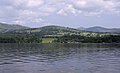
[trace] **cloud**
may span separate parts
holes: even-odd
[[[75,15],[82,15],[80,14],[87,16],[85,15],[89,16],[93,16],[105,14],[119,14],[120,12],[120,1],[116,0],[73,0],[69,1],[66,5],[66,2],[63,3],[65,3],[57,13],[57,14],[64,15],[66,16],[70,14]]]
[[[23,5],[25,7],[29,7],[27,8],[32,7],[36,7],[40,6],[44,4],[44,0],[12,0],[14,1],[13,5],[15,6],[19,6]]]
[[[87,16],[95,16],[99,15],[108,14],[120,15],[120,1],[118,0],[0,0],[0,21],[3,22],[13,22],[21,24],[24,24],[29,22],[29,23],[33,22],[33,21],[37,23],[39,22],[44,23],[41,21],[44,21],[48,19],[46,18],[52,15],[56,15],[55,14],[63,16],[78,16],[82,15]]]
[[[101,11],[95,11],[91,12],[84,12],[84,15],[87,16],[97,16],[101,14],[103,12]]]
[[[45,0],[1,0],[0,3],[0,18],[1,22],[11,22],[16,24],[17,23],[22,25],[23,24],[28,23],[28,24],[32,22],[36,22],[37,23],[41,21],[43,21],[42,18],[43,17],[47,16],[54,12],[56,9],[56,8],[50,5],[46,4],[45,5]]]
[[[73,5],[69,5],[71,4],[67,5],[62,9],[61,9],[56,13],[59,14],[64,15],[73,14],[73,15],[77,14],[77,12],[75,8],[74,9]]]
[[[41,18],[38,19],[36,19],[32,22],[40,23],[38,22],[42,22],[46,21]]]
[[[24,24],[26,23],[22,20],[15,20],[17,21],[13,21],[13,23],[18,24]]]
[[[120,10],[120,9],[117,9],[117,8],[119,5],[120,1],[114,0],[74,0],[73,2],[73,6],[78,10],[82,10],[84,12],[96,12],[96,11],[100,12],[101,11],[106,12],[106,11],[110,13],[110,12],[113,13],[119,10]]]

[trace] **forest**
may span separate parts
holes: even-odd
[[[0,43],[41,43],[42,42],[41,38],[34,36],[22,36],[19,35],[15,36],[0,36]]]
[[[66,35],[64,36],[63,36],[57,39],[55,42],[68,43],[73,43],[71,42],[76,43],[74,42],[79,43],[120,43],[120,35],[109,35],[99,36],[91,37],[93,36],[89,37],[87,36],[73,35]]]

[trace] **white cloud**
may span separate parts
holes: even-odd
[[[68,14],[63,10],[65,9],[62,9],[58,11],[57,14],[64,15],[66,16]]]
[[[86,15],[89,16],[93,16],[105,14],[119,14],[120,12],[120,1],[116,0],[69,0],[72,2],[68,2],[68,3],[63,5],[59,10],[57,13],[58,14],[63,15],[67,15],[71,14],[74,15],[78,15],[82,14],[86,16]]]
[[[27,0],[27,6],[30,7],[34,7],[39,6],[43,4],[44,4],[44,0]]]
[[[34,22],[38,23],[38,22],[42,23],[45,22],[45,16],[46,18],[49,17],[51,15],[56,15],[56,14],[68,16],[80,16],[81,14],[85,16],[94,16],[106,14],[115,14],[120,15],[120,1],[118,0],[0,0],[0,18],[1,22],[6,21],[11,22],[9,21],[14,21],[16,23],[24,24],[28,22]]]
[[[67,5],[63,8],[58,11],[57,14],[64,15],[72,14],[75,15],[77,14],[77,10],[72,6],[74,5],[69,4]]]
[[[33,22],[39,23],[40,22],[44,22],[46,21],[41,18],[37,18],[39,19],[34,19]]]
[[[21,10],[20,16],[32,16],[36,15],[33,11],[27,10],[23,10],[22,12]]]
[[[83,0],[76,0],[75,2],[74,0],[74,5],[78,7],[82,7],[80,8],[84,7],[83,8],[87,6],[87,1]]]
[[[56,10],[56,8],[52,6],[47,5],[43,5],[45,6],[40,7],[38,11],[38,13],[39,13],[43,16],[47,16],[55,12]]]
[[[44,4],[44,0],[14,0],[14,1],[13,5],[18,6],[22,5],[26,7],[36,7],[40,6]]]
[[[93,12],[84,12],[84,15],[87,16],[97,16],[101,14],[103,12],[101,11],[97,11]]]
[[[21,20],[17,20],[12,22],[15,24],[19,24],[21,25],[25,24],[25,21]]]
[[[17,24],[15,23],[21,24],[25,24],[29,22],[29,23],[34,22],[34,23],[37,22],[35,23],[41,22],[41,23],[45,20],[40,17],[45,17],[53,13],[54,11],[55,13],[56,8],[50,5],[46,4],[45,5],[45,0],[1,0],[0,3],[0,18],[1,22],[6,21],[4,22],[9,22],[13,23]]]
[[[102,11],[105,13],[106,12],[112,13],[116,13],[116,11],[120,10],[120,9],[117,9],[118,5],[118,3],[120,3],[119,1],[115,0],[72,0],[73,4],[73,5],[77,10],[81,10],[86,13],[87,12],[93,13],[97,11],[99,12]],[[99,13],[98,12],[98,14],[99,14]]]

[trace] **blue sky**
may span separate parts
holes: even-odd
[[[17,24],[25,26],[34,27],[39,27],[49,25],[56,25],[72,27],[84,27],[101,26],[111,28],[120,28],[120,0],[0,0],[0,22],[13,24]]]

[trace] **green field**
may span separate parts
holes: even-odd
[[[55,38],[42,38],[42,43],[52,43],[54,40],[58,40]]]

